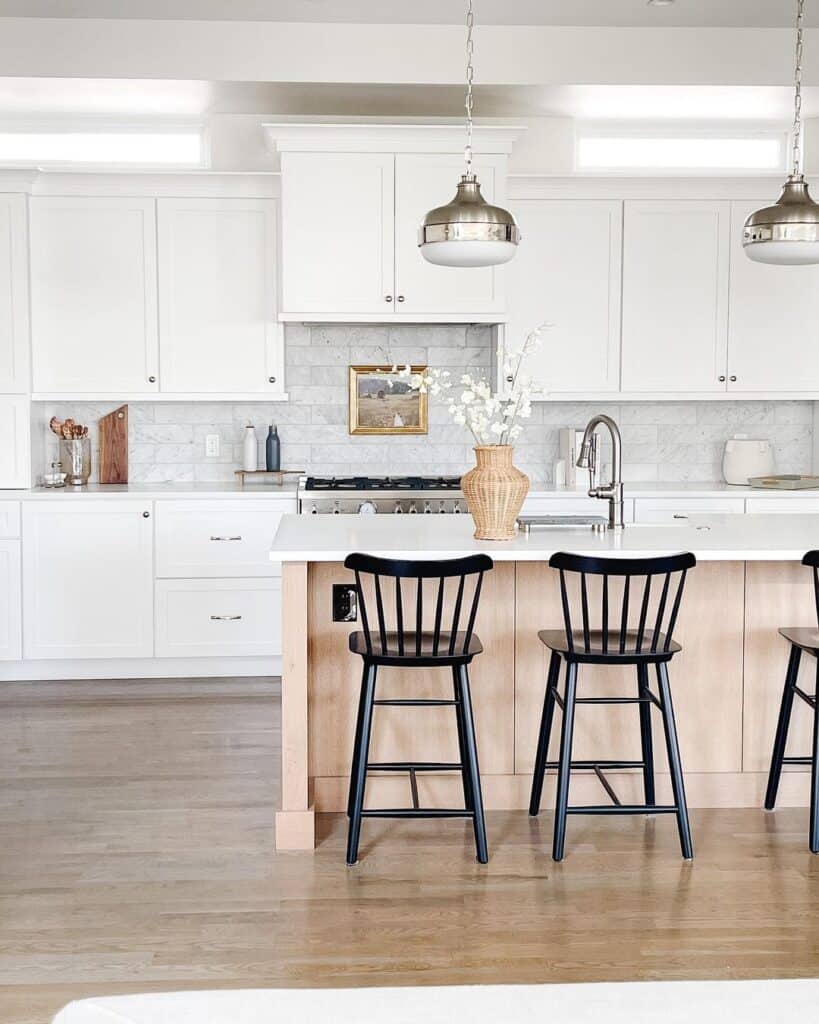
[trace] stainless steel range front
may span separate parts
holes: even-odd
[[[308,477],[300,478],[298,489],[298,509],[301,514],[459,514],[467,511],[460,485],[460,477],[425,477],[417,476],[395,477]]]

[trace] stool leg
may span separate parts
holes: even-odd
[[[352,807],[349,824],[346,860],[349,866],[357,863],[361,824],[361,813],[363,808],[368,756],[372,721],[374,695],[377,669],[375,665],[365,665],[362,683],[364,693],[360,737],[354,763],[354,770]]]
[[[639,703],[641,740],[643,765],[645,804],[651,806],[656,804],[653,756],[653,746],[651,716],[651,706],[647,703]],[[638,681],[638,697],[644,698],[648,687],[648,669],[646,665],[637,665]]]
[[[364,711],[366,686],[365,687],[366,670],[362,677],[358,707],[355,734],[353,748],[348,798],[347,815],[349,819],[352,814],[354,799],[355,782],[360,751],[361,734]]]
[[[464,733],[459,692],[459,678],[457,665],[452,667],[454,698],[459,702],[455,707],[456,721],[463,788],[464,794],[465,809],[474,810],[470,776],[467,762],[467,756],[464,738]]]
[[[553,844],[553,860],[558,862],[563,859],[564,851],[571,763],[571,757],[578,667],[576,663],[567,661],[566,672],[566,681],[558,772],[557,791]]]
[[[530,816],[536,816],[539,812],[547,760],[555,704],[554,695],[559,675],[560,657],[556,652],[552,652],[549,666],[534,769],[530,799],[529,812]]]
[[[667,662],[661,662],[656,665],[661,701],[664,727],[674,800],[677,810],[677,819],[682,855],[687,860],[693,859],[693,850],[680,754],[669,681]]]
[[[458,697],[460,704],[458,708],[461,718],[466,756],[470,781],[470,790],[472,798],[473,823],[477,856],[477,860],[483,864],[488,863],[488,853],[483,805],[475,733],[467,666],[462,664],[458,669]]]
[[[764,807],[768,810],[774,809],[778,791],[795,693],[794,688],[797,681],[801,657],[801,649],[792,644],[786,674],[775,738]]]
[[[814,707],[814,715],[811,776],[810,834],[809,839],[811,853],[819,853],[819,662],[818,660],[816,677],[817,685]]]

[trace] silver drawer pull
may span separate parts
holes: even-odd
[[[236,536],[211,536],[210,539],[212,541],[241,541],[242,539],[241,535]]]
[[[242,619],[242,615],[211,615],[210,618],[213,621],[237,621]]]
[[[686,514],[673,514],[673,518],[676,519],[687,519],[690,517]]]

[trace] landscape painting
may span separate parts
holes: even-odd
[[[428,433],[427,394],[411,388],[409,381],[387,368],[372,366],[350,366],[349,387],[349,434],[424,434]],[[428,367],[412,365],[413,374],[425,372]]]

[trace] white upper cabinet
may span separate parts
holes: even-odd
[[[523,240],[516,256],[505,270],[509,317],[505,330],[506,347],[517,347],[533,328],[548,322],[540,350],[527,359],[527,370],[541,385],[543,393],[616,392],[619,386],[622,203],[618,201],[578,200],[526,200],[511,205],[520,227]]]
[[[159,363],[158,352],[155,200],[140,198],[33,197],[31,201],[31,288],[34,392],[100,393],[113,397],[118,393],[152,393],[158,390]]]
[[[383,316],[394,310],[394,156],[390,153],[286,153],[282,154],[282,313],[298,320],[302,314],[365,314]]]
[[[267,393],[282,391],[280,328],[276,314],[276,203],[271,199],[158,199],[160,368],[160,380],[162,392],[193,393]]]
[[[21,195],[0,195],[0,393],[28,393],[30,389],[29,336],[29,312],[27,246],[26,199]]]
[[[418,230],[427,212],[450,201],[464,171],[463,155],[435,154],[398,154],[395,159],[395,312],[409,317],[417,314],[446,316],[503,313],[504,305],[501,283],[503,272],[497,268],[451,268],[432,265],[424,259],[418,246]],[[475,161],[474,170],[480,183],[482,195],[488,203],[503,204],[506,200],[501,190],[503,158],[482,158]]]
[[[731,276],[728,359],[728,389],[732,391],[773,393],[780,392],[819,392],[819,347],[815,341],[819,323],[819,266],[778,266],[755,263],[748,259],[741,246],[744,221],[751,212],[773,202],[769,197],[752,202],[736,202],[732,204]]]
[[[626,201],[624,217],[622,350],[622,391],[627,392],[725,392],[728,323],[728,298],[730,203],[718,201]]]

